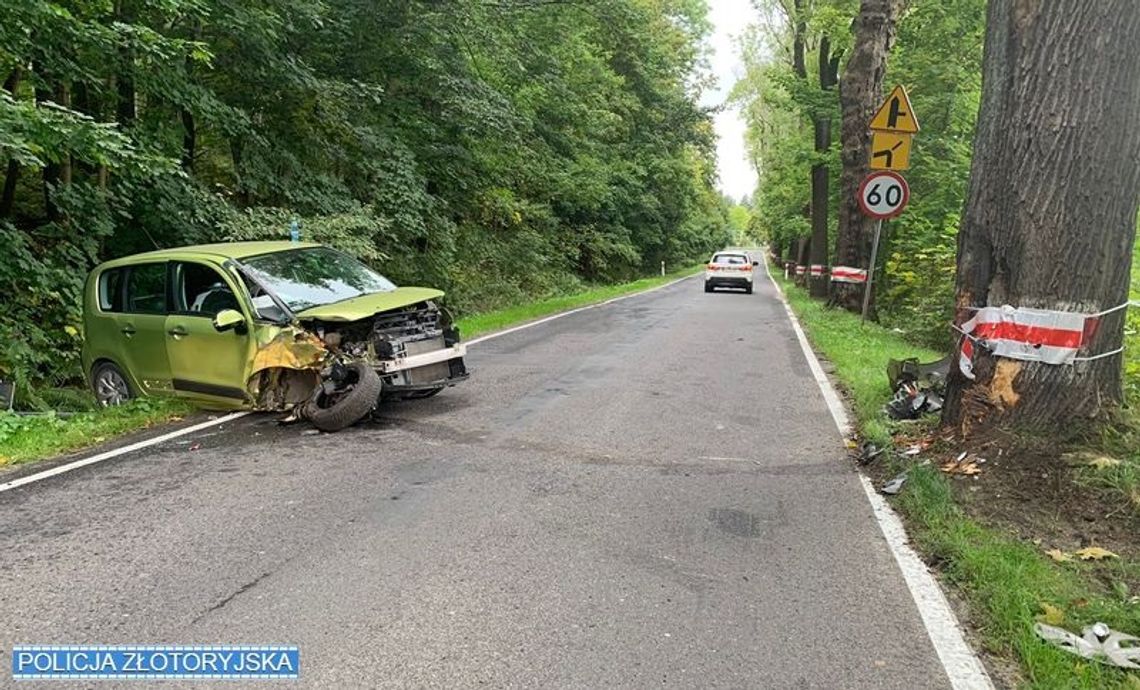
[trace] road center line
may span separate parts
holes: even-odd
[[[965,640],[959,623],[938,583],[909,543],[902,521],[885,500],[876,491],[869,479],[860,472],[859,478],[876,520],[899,567],[931,641],[952,685],[955,690],[992,690],[994,686],[981,662]],[[783,292],[769,270],[767,257],[765,257],[765,271],[784,307],[808,364],[841,436],[846,438],[851,432],[850,421],[837,393],[824,373],[819,361]]]

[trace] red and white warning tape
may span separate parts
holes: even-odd
[[[975,313],[973,317],[960,326],[953,327],[964,335],[960,345],[959,364],[962,372],[967,378],[974,379],[973,366],[974,342],[979,343],[995,355],[1012,359],[1041,362],[1056,365],[1099,359],[1120,353],[1124,347],[1095,355],[1078,357],[1077,353],[1092,341],[1102,316],[1140,303],[1132,301],[1092,314],[1013,307],[1009,305],[972,308]]]
[[[814,264],[810,266],[810,275],[813,277],[819,277],[823,276],[825,270],[825,266],[821,265]]]
[[[867,279],[867,270],[844,266],[836,266],[831,268],[831,282],[858,283],[865,283]]]
[[[795,273],[797,276],[801,276],[805,274],[807,266],[801,265],[797,265],[795,268]]]

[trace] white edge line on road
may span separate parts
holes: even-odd
[[[699,275],[699,271],[694,274],[682,277],[648,289],[634,292],[591,304],[561,312],[536,320],[481,336],[465,342],[469,348],[482,342],[527,329],[561,318],[588,310],[597,308],[627,299],[648,294],[671,286],[683,281],[691,279]]]
[[[935,650],[955,690],[990,690],[994,687],[983,665],[965,640],[959,623],[940,586],[909,543],[903,524],[891,507],[876,491],[870,480],[860,471],[860,482],[887,543],[899,567]],[[851,432],[850,419],[837,393],[824,373],[819,361],[782,290],[771,274],[765,256],[765,270],[789,318],[802,350],[840,434],[846,438]]]
[[[249,414],[249,411],[239,411],[211,420],[118,448],[100,453],[37,473],[29,475],[0,484],[0,493],[55,476],[86,466],[94,464],[168,441],[192,433],[228,422]],[[580,312],[610,304],[633,297],[647,294],[695,277],[699,272],[646,290],[638,291],[574,309],[554,314],[544,318],[483,336],[466,342],[469,346]]]
[[[189,434],[235,420],[250,413],[246,411],[238,411],[220,417],[121,447],[100,453],[69,463],[60,465],[44,471],[29,475],[0,484],[0,493],[28,484],[62,474],[86,466],[94,464],[171,440]]]

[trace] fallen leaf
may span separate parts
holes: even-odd
[[[183,421],[184,417],[182,416],[174,415],[169,418],[169,421],[176,422]]]
[[[944,473],[952,474],[971,475],[978,475],[981,471],[976,462],[971,462],[963,463],[960,461],[952,461],[944,464],[941,468]]]
[[[1091,546],[1076,551],[1075,555],[1082,560],[1099,560],[1109,558],[1118,558],[1118,555],[1101,547]]]
[[[1088,599],[1083,598],[1079,598],[1070,602],[1070,606],[1077,608],[1084,608],[1088,606]]]
[[[1106,456],[1098,456],[1088,461],[1087,464],[1097,469],[1101,470],[1121,465],[1121,461],[1117,459]]]
[[[845,445],[848,449],[852,449],[856,448],[858,444],[857,444],[855,440],[851,439],[845,439]]]
[[[1036,617],[1038,621],[1054,626],[1058,626],[1062,624],[1064,620],[1064,612],[1059,608],[1047,603],[1042,603],[1041,606],[1043,613]]]
[[[1072,555],[1055,548],[1047,551],[1045,553],[1054,560],[1058,562],[1072,561]]]

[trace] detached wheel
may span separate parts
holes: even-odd
[[[377,406],[382,386],[382,382],[377,373],[365,363],[357,361],[346,365],[346,372],[343,380],[333,392],[320,391],[315,397],[304,404],[301,412],[303,417],[320,430],[329,432],[338,431],[350,426],[371,412]]]
[[[125,374],[114,364],[110,362],[102,362],[94,367],[91,380],[93,392],[99,405],[103,407],[118,406],[135,397]]]

